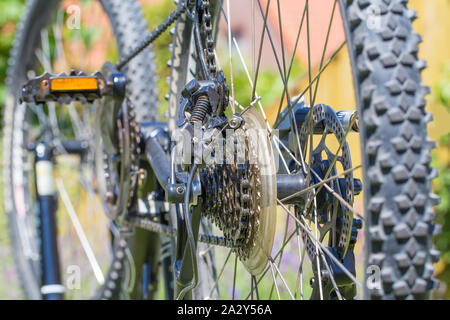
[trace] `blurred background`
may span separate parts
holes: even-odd
[[[442,282],[441,287],[433,294],[435,299],[450,299],[450,117],[450,0],[410,0],[409,6],[418,12],[419,18],[414,23],[415,31],[421,34],[424,40],[420,48],[420,57],[428,62],[428,67],[423,74],[423,82],[432,88],[432,94],[428,96],[428,110],[433,113],[435,120],[429,124],[429,134],[432,139],[438,141],[438,149],[433,152],[434,166],[439,169],[440,175],[433,183],[433,188],[441,197],[441,203],[438,208],[438,221],[443,227],[443,233],[434,240],[441,253],[441,259],[436,265],[437,276]],[[81,28],[66,36],[74,38],[70,52],[88,52],[88,58],[81,62],[76,60],[79,55],[74,54],[67,58],[70,65],[88,71],[93,71],[106,60],[117,61],[117,52],[111,49],[112,34],[110,29],[104,27],[107,22],[98,5],[92,5],[90,1],[63,1],[63,9],[75,4],[81,7]],[[343,49],[322,76],[317,103],[333,101],[333,108],[347,110],[355,107],[347,52]],[[9,53],[17,26],[25,6],[25,0],[1,0],[0,5],[0,111],[3,113],[6,72],[8,65]],[[23,297],[19,287],[9,243],[6,215],[0,200],[0,299],[19,299]],[[275,67],[269,41],[265,41],[262,59],[263,63],[258,86],[258,94],[264,98],[263,105],[270,121],[275,119],[277,113],[279,93],[283,90],[278,71]],[[292,52],[295,41],[299,8],[303,8],[304,0],[281,0],[282,5],[286,13],[283,17],[283,40],[279,36],[276,6],[271,6],[269,13],[269,28],[273,29],[275,47],[279,48],[282,40],[288,51]],[[313,69],[317,70],[320,61],[324,39],[332,6],[330,0],[318,0],[311,3],[312,26],[311,63]],[[251,20],[246,13],[251,1],[231,0],[232,29],[242,50],[249,53],[254,49],[249,38],[251,34]],[[160,80],[158,84],[162,118],[167,107],[164,97],[167,91],[166,77],[170,74],[166,63],[170,57],[168,46],[172,38],[167,31],[155,42],[153,48],[156,53],[157,72]],[[289,90],[297,94],[308,85],[307,66],[306,34],[302,33],[299,46],[293,66]],[[172,0],[140,0],[150,30],[157,26],[175,7]],[[236,96],[241,105],[245,106],[249,104],[247,79],[243,68],[236,67],[234,71]],[[328,51],[333,53],[344,38],[340,21],[335,18]],[[357,137],[350,137],[350,144],[356,144],[357,148],[352,148],[352,157],[355,164],[360,163],[360,152]],[[55,66],[55,72],[67,71],[67,65]],[[226,27],[223,23],[219,32],[226,41]],[[221,50],[226,51],[227,46],[226,42],[218,48],[218,57],[222,55]],[[225,74],[229,73],[226,61],[222,61]],[[358,200],[355,205],[361,209],[361,204]],[[260,25],[262,21],[256,21],[256,29]],[[348,83],[349,87],[344,87],[339,83]]]

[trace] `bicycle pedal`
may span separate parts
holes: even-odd
[[[102,73],[97,72],[89,76],[81,72],[77,74],[74,70],[68,75],[62,73],[58,75],[53,75],[47,72],[40,76],[27,81],[22,88],[20,102],[26,102],[40,104],[53,101],[67,104],[73,101],[90,102],[113,93],[113,88],[112,84],[108,83]]]

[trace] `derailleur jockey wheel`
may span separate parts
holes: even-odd
[[[231,143],[236,146],[235,151],[242,147],[244,157],[240,157],[236,152],[222,164],[207,165],[201,172],[202,192],[204,196],[203,209],[205,216],[213,222],[223,232],[225,237],[233,239],[235,243],[234,251],[248,271],[253,275],[258,275],[264,271],[271,253],[276,226],[276,168],[272,148],[265,123],[260,114],[255,109],[250,109],[242,115],[242,124],[235,130],[234,141],[227,137],[227,144]]]

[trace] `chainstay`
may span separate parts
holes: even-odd
[[[177,235],[177,229],[172,227],[155,222],[147,218],[134,216],[132,217],[127,217],[127,222],[130,227],[137,227],[146,230],[158,233],[162,233],[170,237],[175,238]],[[238,246],[233,239],[218,236],[203,234],[199,234],[198,241],[207,244],[229,248],[237,248]]]

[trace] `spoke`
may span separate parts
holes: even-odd
[[[296,300],[295,299],[292,293],[283,276],[273,259],[271,259],[270,257],[269,262],[274,269],[276,270],[289,294],[290,295],[292,300]],[[274,277],[275,279],[275,276]]]
[[[255,0],[251,0],[251,6],[252,4],[251,12],[252,10],[251,21],[251,30],[252,38],[251,36],[252,41],[251,46],[251,56],[252,60],[251,61],[252,72],[253,76],[255,72],[255,68],[256,50],[255,44],[256,24]]]
[[[334,196],[346,207],[353,213],[359,217],[362,217],[361,214],[356,211],[351,204],[350,204],[345,200],[330,187],[325,183],[325,184],[321,185],[323,186]],[[320,176],[312,169],[313,174],[320,180],[321,180]],[[317,191],[314,196],[314,199],[316,199]]]
[[[298,270],[296,288],[295,294],[294,295],[296,299],[298,291],[300,285],[300,293],[302,301],[304,299],[303,288],[303,264],[306,251],[306,244],[302,247],[301,245],[300,234],[298,231],[298,225],[296,228],[297,241],[298,251],[299,251],[300,263]]]
[[[264,20],[262,33],[259,48],[258,58],[256,68],[254,80],[254,83],[252,91],[252,96],[251,100],[255,99],[256,92],[256,88],[258,77],[260,64],[262,55],[262,51],[264,40],[265,33],[267,22],[268,12],[271,0],[268,0],[267,3],[266,10],[266,14]]]
[[[280,63],[271,34],[268,26],[266,23],[266,29],[267,33],[271,46],[274,56],[277,66],[279,72],[285,89],[286,87],[287,88],[287,84],[285,80],[285,72],[283,72]],[[261,5],[260,0],[258,0],[258,3],[261,15],[264,20],[266,20],[268,13],[266,10],[266,14],[265,16],[263,10],[263,9]],[[283,51],[284,53],[284,47],[282,39],[282,35],[281,38],[281,42]],[[286,89],[286,94],[288,94],[287,89]],[[283,62],[284,60],[284,55],[283,57]]]
[[[341,295],[330,268],[328,263],[322,251],[319,252],[321,253],[316,252],[316,257],[320,256],[330,276],[331,281],[335,290],[336,290],[336,294],[337,294],[339,299],[342,300],[342,296]],[[308,225],[302,215],[302,218],[305,223],[305,225],[312,234],[312,231],[310,227]],[[317,249],[317,246],[316,247]]]
[[[253,276],[251,276],[250,279],[251,295],[251,300],[254,300],[254,293],[253,280]]]
[[[81,243],[83,249],[87,257],[96,278],[98,283],[102,285],[105,281],[103,273],[92,249],[87,238],[82,226],[76,214],[73,206],[68,195],[63,182],[61,178],[58,178],[56,182],[57,188],[65,207],[68,214],[71,220],[72,224]]]
[[[229,53],[230,71],[231,91],[232,95],[232,99],[231,108],[234,115],[235,112],[235,107],[234,103],[235,97],[234,85],[233,74],[232,51],[231,38],[231,25],[230,4],[230,0],[227,0],[227,13],[229,21],[227,25],[228,25],[228,45]]]
[[[42,29],[41,32],[41,48],[40,52],[41,56],[41,63],[48,72],[52,72],[52,67],[50,63],[51,59],[49,40],[48,30],[46,29]]]
[[[282,246],[281,250],[280,248],[279,250],[275,256],[274,259],[277,259],[280,254],[282,249],[288,244],[295,234],[297,232],[295,231],[293,232],[292,232],[288,238]],[[269,270],[270,266],[267,266],[265,270],[261,275],[257,281],[257,284],[259,284],[262,280]],[[250,292],[245,299],[248,300],[250,296]]]
[[[284,166],[287,173],[290,174],[291,174],[291,173],[285,159],[284,158],[282,153],[279,147],[278,143],[274,143],[275,148],[278,152],[280,154],[280,158]],[[283,145],[279,139],[278,140],[278,136],[277,138],[279,143],[281,143]],[[277,136],[272,136],[275,137]]]
[[[322,281],[320,264],[319,255],[319,248],[316,241],[316,258],[317,274],[319,282],[319,286],[320,300],[323,300],[323,286]],[[315,238],[318,239],[318,228],[317,209],[317,202],[315,197],[314,199],[314,224]]]
[[[286,241],[288,228],[289,222],[289,217],[287,214],[286,219],[286,221],[283,238],[283,243]],[[278,261],[278,267],[279,267],[282,261],[284,251],[284,247],[281,251]],[[271,299],[274,287],[273,284],[270,292],[269,299]],[[275,258],[274,260],[276,260]]]
[[[333,275],[330,268],[328,263],[326,260],[326,259],[322,253],[321,255],[320,255],[325,266],[330,276],[330,279],[337,295],[339,300],[342,300],[342,296],[336,283]]]
[[[302,99],[305,94],[317,80],[320,76],[322,73],[334,59],[342,49],[345,45],[346,43],[344,40],[343,42],[338,48],[335,52],[328,60],[326,64],[319,70],[317,74],[312,80],[307,87],[303,90],[301,94],[299,94],[291,105],[287,110],[285,114],[277,121],[273,127],[275,130],[280,125],[289,113],[298,102]]]
[[[209,245],[205,250],[199,251],[199,256],[203,258],[204,257],[208,255],[206,254],[214,248],[214,245]]]
[[[337,0],[335,0],[333,6],[327,33],[325,43],[323,50],[320,64],[320,68],[322,67],[324,60],[326,52],[328,45],[329,38],[331,33],[332,24],[334,17],[336,7],[337,3]],[[314,106],[314,104],[318,90],[318,89],[320,78],[319,78],[316,83],[314,95],[313,98],[312,102],[313,101],[312,105]]]
[[[321,249],[322,250],[334,261],[344,272],[355,284],[362,288],[362,285],[355,277],[327,248],[314,236],[312,232],[310,232],[304,224],[287,209],[285,205],[278,200],[277,201],[287,214],[289,214],[306,233],[314,240]]]
[[[283,35],[282,23],[281,16],[281,11],[280,0],[277,0],[278,17],[280,32],[280,38],[282,54],[283,70],[283,72],[285,80],[285,87],[286,89],[287,85],[288,82],[286,78],[286,70],[285,51]],[[287,92],[286,92],[287,94],[289,93]]]
[[[259,292],[258,287],[256,280],[256,276],[252,275],[251,278],[252,283],[252,287],[254,287],[256,295],[257,300],[260,300]]]
[[[292,56],[291,57],[290,63],[286,78],[286,84],[290,78],[291,71],[293,66],[293,63],[295,59],[296,53],[301,32],[306,12],[306,3],[303,9],[302,18],[303,19],[301,19],[297,33],[296,39]],[[284,98],[285,98],[286,88],[285,88],[282,93],[282,94],[279,105],[276,118],[275,117],[275,122],[276,124],[279,117],[281,112],[281,108],[283,104]],[[288,99],[288,104],[292,103]]]
[[[272,137],[275,137],[277,141],[277,143],[279,143],[292,159],[293,160],[301,167],[303,165],[297,159],[291,152],[288,147],[286,147],[284,143],[276,136],[275,135]],[[281,151],[279,151],[280,153],[281,157],[282,156]],[[284,161],[285,161],[283,156],[282,159]],[[278,148],[277,146],[278,150],[279,150],[279,146]]]
[[[254,83],[250,74],[246,63],[244,59],[239,46],[235,37],[231,31],[231,33],[232,39],[238,54],[238,55],[247,77],[250,85],[253,91],[254,90],[256,90],[256,83]],[[260,101],[262,97],[259,97],[257,92],[255,91],[255,93],[256,97],[252,98],[252,100],[257,102],[261,113],[267,126],[269,131],[271,130],[271,127],[268,121],[267,117],[263,108]],[[224,11],[222,5],[222,14],[224,17],[226,23],[229,24],[227,16]],[[253,102],[240,114],[244,114],[247,110],[254,106]]]
[[[308,144],[308,139],[310,148],[308,164],[312,164],[313,132],[313,118],[312,113],[314,106],[312,96],[312,86],[309,86],[309,95],[310,97],[309,102],[311,110],[308,114],[307,122],[308,134],[307,140],[304,147],[303,152],[306,156],[306,152]],[[311,63],[310,39],[310,35],[309,12],[309,1],[307,0],[307,11],[306,15],[307,25],[307,37],[308,59],[308,73],[309,83],[311,83],[312,72]],[[311,169],[309,165],[306,180],[307,185],[311,184],[310,183],[311,175]],[[318,80],[321,79],[319,75]]]
[[[322,68],[327,48],[333,20],[334,14],[336,7],[337,1],[335,0],[334,3],[328,28],[325,44],[323,50],[319,69]],[[310,112],[308,116],[308,131],[310,152],[309,153],[309,163],[312,164],[313,146],[313,127],[314,125],[312,119],[312,112]],[[320,76],[319,76],[316,83],[314,95],[313,97],[311,87],[309,91],[310,93],[310,102],[311,110],[313,110],[317,93],[318,87],[320,80]],[[307,17],[308,43],[308,58],[309,66],[311,69],[310,60],[310,42],[309,35],[309,10],[308,8]],[[309,167],[307,178],[307,184],[309,184],[311,176],[311,167]],[[311,82],[311,73],[309,73],[310,80]],[[304,147],[306,148],[306,143]],[[306,152],[305,148],[304,152]]]
[[[235,255],[234,269],[233,282],[232,299],[233,300],[235,300],[235,294],[236,282],[237,266],[237,255]]]
[[[223,264],[218,276],[217,277],[215,282],[213,286],[210,291],[208,298],[210,298],[212,295],[218,284],[218,282],[220,279],[224,271],[226,265],[231,255],[232,251],[233,250],[229,250],[228,254],[225,260],[224,264]]]
[[[71,120],[73,124],[74,130],[77,137],[79,139],[84,136],[89,132],[85,129],[83,124],[76,110],[73,102],[67,105],[67,106]]]
[[[278,300],[281,300],[280,294],[278,286],[273,268],[273,265],[269,260],[271,273],[272,274],[273,282],[275,286],[278,298]]]

